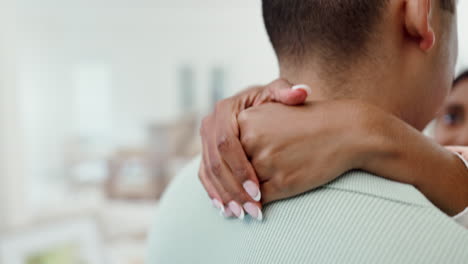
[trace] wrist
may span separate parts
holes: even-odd
[[[422,134],[399,119],[393,116],[370,107],[355,122],[353,134],[359,135],[352,147],[355,152],[353,168],[358,168],[391,180],[415,186],[421,192],[436,206],[449,215],[456,215],[465,209],[468,205],[468,171],[464,163],[455,155]]]
[[[339,125],[340,135],[338,135],[340,148],[345,155],[342,155],[347,162],[347,168],[352,169],[358,169],[367,170],[370,163],[373,163],[377,156],[385,152],[382,148],[388,149],[386,147],[382,147],[386,140],[378,131],[379,128],[382,124],[381,119],[376,117],[376,113],[369,105],[356,101],[345,101],[344,105],[346,106],[347,115],[341,120]]]
[[[398,134],[403,130],[408,130],[405,124],[400,120],[390,114],[384,113],[379,110],[372,107],[368,107],[362,116],[357,122],[357,129],[360,131],[355,133],[361,136],[356,142],[353,147],[358,151],[354,161],[357,168],[385,177],[384,169],[393,164],[397,164],[397,161],[402,159],[404,146],[402,143],[405,139]],[[390,172],[395,169],[389,168]]]
[[[463,161],[456,155],[448,151],[444,151],[444,153],[439,156],[437,160],[433,159],[431,168],[432,172],[427,174],[426,177],[418,177],[415,186],[420,191],[439,208],[446,213],[451,216],[457,215],[468,207],[468,171]]]

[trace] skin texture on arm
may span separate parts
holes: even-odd
[[[224,101],[225,105],[219,107],[211,116],[218,115],[218,120],[207,118],[202,129],[202,139],[204,143],[203,160],[200,171],[200,178],[211,199],[219,198],[228,209],[234,200],[241,206],[243,202],[254,201],[246,192],[229,192],[229,185],[238,182],[236,186],[242,186],[239,176],[226,169],[221,178],[215,161],[209,159],[207,153],[211,150],[221,160],[225,160],[223,155],[230,154],[229,159],[238,164],[246,161],[255,168],[255,182],[261,183],[262,200],[258,205],[259,210],[262,204],[294,196],[313,189],[333,180],[351,169],[362,169],[392,180],[414,185],[441,210],[450,215],[455,215],[468,206],[468,172],[460,159],[397,118],[373,106],[353,100],[330,101],[309,103],[299,107],[288,107],[278,104],[260,105],[244,104],[242,109],[232,120],[231,108],[221,111],[227,105],[239,105],[239,102],[246,102],[245,97],[251,98],[260,91],[261,86]],[[242,141],[242,151],[232,151],[235,145],[231,144],[219,152],[214,133],[232,129],[230,121],[238,123],[232,140]],[[273,82],[267,90],[283,89],[287,83]],[[244,211],[241,207],[239,211],[231,213],[240,218]],[[227,199],[222,199],[217,192],[222,192]],[[213,188],[213,180],[221,189]],[[462,153],[462,149],[452,149]],[[264,103],[274,100],[263,100]]]
[[[453,216],[464,210],[468,205],[468,171],[465,164],[460,158],[453,154],[457,149],[462,154],[466,154],[462,148],[448,150],[396,118],[389,116],[385,119],[373,120],[367,125],[369,131],[375,132],[380,138],[376,142],[374,149],[380,154],[370,158],[361,166],[366,170],[387,178],[393,180],[413,185],[418,189],[433,203],[443,211],[449,215]]]
[[[255,181],[261,184],[262,199],[258,206],[277,200],[291,197],[316,188],[333,180],[351,169],[362,169],[392,180],[413,185],[438,207],[448,215],[455,215],[468,206],[468,171],[461,160],[451,152],[440,146],[397,118],[370,105],[352,100],[316,102],[297,107],[289,107],[279,104],[257,105],[240,112],[235,121],[239,122],[237,134],[242,144],[242,152],[231,152],[232,144],[217,155],[221,160],[226,153],[230,153],[230,160],[250,161],[255,169]],[[209,169],[216,168],[206,154],[210,148],[217,148],[216,141],[211,144],[205,144],[200,176],[202,182],[213,199],[219,198],[228,209],[231,201],[235,201],[242,206],[245,202],[254,201],[247,193],[229,192],[229,185],[235,183],[239,178],[232,173],[224,173],[224,178],[210,173]],[[225,124],[222,112],[217,112],[219,120],[204,125],[207,131],[223,131]],[[222,199],[210,184],[213,179],[222,189],[224,197],[229,196],[228,199]],[[211,133],[202,134],[202,138],[206,141],[215,139]],[[239,217],[241,211],[231,213]],[[238,97],[226,100],[241,100]],[[237,186],[243,186],[240,181]]]
[[[431,201],[444,212],[452,216],[464,210],[468,205],[468,169],[458,157],[397,118],[372,106],[353,101],[331,101],[310,104],[300,107],[288,107],[276,104],[270,104],[246,110],[239,115],[239,123],[241,131],[241,140],[262,184],[262,191],[265,203],[294,196],[316,188],[333,180],[351,169],[361,169],[392,180],[413,185],[417,188]],[[275,115],[274,119],[268,118]]]
[[[263,204],[301,194],[321,186],[335,179],[349,170],[358,167],[364,150],[363,141],[355,140],[364,134],[359,120],[354,117],[359,117],[360,107],[366,107],[360,104],[353,105],[340,101],[308,103],[299,107],[288,107],[278,104],[266,104],[241,112],[238,118],[242,144],[257,173],[261,186]],[[339,115],[343,112],[347,112],[347,117],[355,122],[343,122],[335,115]]]

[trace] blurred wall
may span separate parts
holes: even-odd
[[[18,96],[16,86],[16,46],[15,9],[11,1],[5,0],[5,8],[0,8],[0,56],[2,59],[0,61],[0,231],[2,231],[7,225],[16,221],[15,217],[19,209],[17,205],[22,204],[23,189],[15,187],[21,186],[23,173],[22,168],[22,144],[20,121],[17,102]]]
[[[82,1],[67,1],[74,4],[67,5],[60,1],[46,1],[54,4],[36,6],[28,1],[20,0],[26,4],[20,6],[20,80],[27,80],[20,84],[24,95],[30,94],[28,104],[48,105],[54,98],[40,98],[40,94],[52,94],[63,99],[61,105],[50,106],[49,112],[57,112],[52,108],[65,109],[74,103],[69,100],[73,92],[73,76],[79,68],[100,66],[109,71],[112,94],[110,105],[112,109],[111,128],[120,131],[113,140],[118,144],[142,141],[142,131],[134,129],[154,120],[170,120],[180,113],[177,102],[177,69],[185,65],[195,67],[198,108],[206,108],[206,93],[210,83],[209,76],[213,67],[220,66],[227,68],[229,83],[235,83],[236,87],[228,86],[230,93],[253,83],[269,81],[276,75],[276,64],[264,32],[257,1],[242,0],[235,4],[217,4],[213,1],[175,1],[170,4],[163,4],[168,1]],[[68,118],[73,116],[72,109],[62,111],[61,124],[74,123]]]
[[[2,44],[2,95],[1,124],[8,128],[1,131],[6,159],[2,159],[8,167],[2,168],[2,175],[11,175],[0,181],[9,209],[5,211],[8,218],[7,222],[19,224],[33,213],[27,205],[39,203],[46,194],[53,199],[60,199],[59,195],[54,196],[49,179],[63,175],[62,167],[64,146],[71,137],[84,137],[97,142],[102,152],[116,147],[141,144],[145,140],[146,126],[151,123],[169,121],[183,113],[179,103],[178,74],[183,67],[193,67],[195,76],[195,111],[206,112],[210,106],[209,92],[213,69],[221,67],[226,73],[227,96],[251,84],[268,82],[274,78],[277,70],[275,58],[263,28],[259,2],[250,0],[226,1],[201,0],[197,1],[104,0],[92,1],[52,0],[37,1],[31,0],[10,0],[2,3]]]

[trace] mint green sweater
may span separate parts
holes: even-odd
[[[243,221],[235,219],[225,220],[213,207],[197,176],[198,172],[199,158],[182,171],[167,190],[157,211],[153,230],[150,237],[148,252],[148,264],[221,263],[362,263],[451,263],[468,264],[468,231],[459,225],[432,205],[427,199],[412,186],[389,181],[360,171],[351,172],[324,187],[297,197],[268,205],[264,209],[264,219],[261,223],[248,217]]]

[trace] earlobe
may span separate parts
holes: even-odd
[[[405,0],[406,11],[405,16],[405,26],[408,33],[413,39],[417,40],[420,48],[422,50],[425,52],[429,51],[435,44],[435,34],[433,29],[430,23],[431,9],[431,0]]]
[[[422,38],[420,44],[420,48],[424,51],[426,52],[430,50],[434,47],[435,43],[435,34],[431,26],[429,24],[428,30],[425,37]]]

